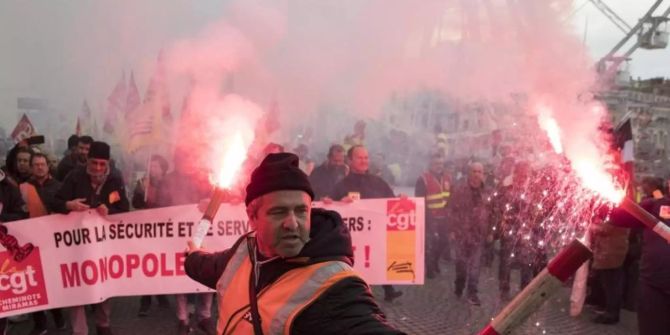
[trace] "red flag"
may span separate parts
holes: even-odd
[[[28,118],[26,114],[24,114],[19,121],[11,134],[11,136],[17,143],[25,139],[30,137],[36,133],[34,127]]]
[[[132,114],[140,105],[141,98],[134,78],[134,73],[131,71],[128,93],[126,98],[125,109],[125,118],[127,122],[132,120]]]
[[[127,94],[127,90],[125,76],[124,72],[120,81],[116,85],[107,99],[107,108],[103,128],[104,133],[109,134],[113,134],[115,125],[119,122],[120,116],[122,116],[124,112]]]

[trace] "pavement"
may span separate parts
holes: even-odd
[[[441,275],[434,279],[428,279],[424,286],[398,286],[405,294],[393,303],[384,302],[381,287],[373,287],[373,292],[392,325],[410,334],[446,334],[465,335],[476,334],[505,306],[498,298],[496,271],[483,267],[480,282],[482,306],[472,306],[464,299],[457,299],[453,293],[453,265],[443,262]],[[633,335],[637,334],[636,314],[628,311],[622,311],[620,323],[615,325],[601,325],[592,323],[590,319],[596,314],[587,306],[579,317],[573,318],[568,315],[570,288],[564,287],[552,297],[517,330],[513,334]],[[138,317],[139,297],[122,297],[113,299],[112,324],[114,333],[118,335],[141,335],[154,334],[167,335],[176,334],[177,323],[174,310],[174,299],[170,297],[171,307],[162,308],[154,301],[148,317]],[[28,335],[33,322],[29,319],[19,323],[13,323],[8,334],[13,335]],[[50,318],[50,328],[48,334],[70,334],[69,330],[59,331],[54,329],[53,322]],[[518,274],[513,272],[512,283],[518,283]],[[94,335],[93,315],[89,320]],[[205,335],[201,331],[195,330],[192,335]],[[213,306],[213,316],[216,317],[216,300]]]

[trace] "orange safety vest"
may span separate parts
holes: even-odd
[[[443,176],[438,179],[429,171],[422,175],[423,182],[426,187],[426,206],[431,216],[435,218],[441,218],[446,216],[446,207],[447,201],[450,196],[450,184],[448,176]]]
[[[296,317],[330,287],[343,279],[358,276],[348,264],[340,261],[327,261],[293,269],[283,274],[275,281],[257,293],[257,303],[264,335],[290,334],[292,324]],[[217,327],[217,334],[227,335],[232,334],[254,334],[251,313],[249,305],[249,285],[250,277],[253,266],[250,260],[247,244],[247,234],[239,245],[218,281],[216,286],[218,298],[219,312]]]
[[[44,216],[49,214],[36,189],[35,186],[27,182],[19,184],[19,188],[23,199],[26,204],[29,215],[32,218],[37,217]]]

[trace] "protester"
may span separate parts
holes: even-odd
[[[67,148],[63,153],[63,157],[69,156],[71,154],[75,151],[79,141],[79,136],[75,134],[73,134],[68,138],[67,143]]]
[[[349,169],[345,162],[345,150],[341,145],[335,144],[330,147],[328,153],[326,161],[313,170],[309,177],[314,190],[316,199],[319,200],[324,197],[330,195],[335,184],[336,184],[348,174]]]
[[[26,182],[31,176],[31,170],[30,161],[33,150],[27,147],[19,147],[16,152],[16,166],[14,170],[14,173],[11,177],[19,184]]]
[[[0,210],[0,225],[3,223],[23,219],[27,217],[27,213],[23,210],[24,206],[24,202],[19,191],[14,182],[9,180],[4,171],[0,169],[0,204],[2,204],[2,208]],[[0,334],[5,335],[8,327],[6,318],[0,318]]]
[[[670,282],[670,244],[662,237],[649,229],[627,212],[619,208],[615,208],[610,215],[612,225],[641,229],[644,229],[642,251],[640,265],[638,303],[637,307],[638,325],[639,335],[670,334]],[[639,205],[666,225],[670,225],[670,199],[662,182],[654,190],[659,192],[657,196],[645,199]]]
[[[64,157],[59,163],[56,174],[55,178],[60,181],[64,181],[66,177],[70,172],[78,167],[85,167],[90,148],[93,142],[93,138],[89,136],[82,136],[77,138],[77,146],[72,150],[69,155]]]
[[[402,334],[387,323],[384,315],[375,302],[365,281],[353,271],[353,252],[349,232],[336,212],[310,207],[314,196],[308,177],[299,169],[297,156],[289,153],[268,155],[254,171],[246,193],[247,214],[253,231],[239,238],[233,247],[222,252],[208,253],[196,249],[191,241],[185,267],[188,275],[195,280],[217,291],[219,303],[219,318],[216,334],[308,334],[317,332],[321,334]],[[296,288],[300,288],[301,294],[287,300]],[[301,285],[308,280],[312,285]]]
[[[132,204],[134,209],[144,209],[157,208],[158,195],[158,191],[169,168],[167,160],[163,157],[159,155],[152,155],[150,159],[147,175],[137,181],[132,198]],[[143,317],[148,316],[151,303],[152,296],[146,295],[140,298],[140,304],[138,316]],[[164,295],[158,295],[156,297],[161,307],[165,308],[169,307],[168,298]]]
[[[589,226],[590,232],[593,242],[591,243],[593,254],[592,268],[594,272],[595,281],[602,290],[604,299],[603,313],[596,316],[592,321],[596,323],[611,324],[619,323],[620,312],[623,296],[624,273],[622,266],[628,250],[628,245],[629,229],[620,227],[613,226],[606,220],[608,212],[608,208],[601,208],[597,213],[597,220],[600,222],[592,222]]]
[[[152,155],[150,159],[148,170],[146,175],[142,178],[137,180],[134,190],[132,200],[132,204],[135,209],[157,208],[158,191],[161,187],[163,180],[166,175],[169,168],[167,160],[162,155]]]
[[[450,197],[451,181],[450,176],[445,173],[444,156],[441,152],[431,154],[428,170],[421,175],[417,180],[415,186],[415,197],[425,197],[426,217],[425,221],[426,241],[426,249],[425,253],[426,263],[426,277],[433,278],[440,273],[439,262],[443,253],[450,254],[450,249],[448,231],[448,225],[446,207]]]
[[[51,214],[53,210],[55,200],[55,196],[62,184],[53,178],[49,172],[48,157],[42,153],[33,153],[30,159],[31,177],[24,183],[20,184],[20,189],[24,202],[26,203],[30,218],[45,216]],[[31,331],[30,335],[46,334],[47,330],[47,315],[45,311],[40,311],[32,314],[34,322],[33,330]],[[62,330],[66,329],[66,323],[60,308],[51,310],[57,329]]]
[[[174,155],[174,170],[163,178],[157,190],[156,206],[163,207],[199,203],[199,201],[209,197],[212,190],[212,187],[207,177],[197,164],[195,154],[189,149],[178,147]],[[215,335],[215,328],[211,318],[211,309],[213,297],[212,293],[196,294],[198,302],[196,306],[197,327],[208,334]],[[178,294],[175,296],[177,307],[176,313],[178,318],[177,329],[178,334],[188,334],[191,330],[187,305],[187,294]]]
[[[456,273],[454,293],[458,298],[462,296],[467,283],[467,294],[468,300],[472,305],[479,306],[481,302],[478,295],[478,289],[483,245],[487,239],[492,240],[490,233],[490,204],[488,200],[489,191],[485,186],[483,181],[484,175],[484,169],[482,163],[474,162],[470,164],[468,178],[456,186],[451,194],[450,200],[447,206],[448,219],[452,224],[451,238],[456,252],[456,258],[455,269]]]
[[[22,198],[18,187],[13,183],[15,182],[9,180],[4,171],[0,170],[0,202],[3,206],[0,210],[0,223],[24,219],[28,217],[27,213],[24,209],[25,204]]]
[[[510,287],[511,271],[514,266],[520,269],[519,291],[523,289],[531,280],[533,276],[532,261],[532,254],[535,247],[531,239],[522,238],[531,234],[532,230],[535,206],[530,196],[532,189],[531,171],[528,163],[522,161],[513,166],[512,175],[499,185],[492,203],[492,218],[495,222],[496,232],[500,241],[498,277],[499,281],[499,290],[501,301],[510,301]]]
[[[75,169],[67,175],[56,195],[54,206],[55,211],[66,214],[72,211],[86,211],[93,208],[102,216],[129,211],[129,202],[126,195],[123,179],[118,173],[112,173],[109,163],[110,158],[110,146],[104,142],[91,142],[90,151],[86,148],[86,169]],[[111,301],[107,300],[95,305],[97,335],[104,335],[112,334],[110,321],[111,307]],[[88,328],[86,317],[85,306],[78,306],[70,309],[70,319],[74,335],[88,335]]]
[[[354,145],[348,150],[347,155],[350,161],[350,173],[335,185],[330,197],[324,199],[325,202],[330,202],[334,199],[347,203],[360,199],[389,198],[394,198],[395,194],[391,188],[381,177],[374,175],[368,173],[369,165],[368,150],[362,145]],[[389,285],[383,285],[385,301],[392,302],[401,296],[404,292],[395,290],[393,286]]]

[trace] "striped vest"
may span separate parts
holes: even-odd
[[[288,271],[279,277],[276,281],[265,287],[257,294],[258,308],[261,319],[261,325],[264,335],[290,334],[292,324],[296,317],[330,287],[341,280],[357,275],[349,265],[340,261],[329,261],[298,268]],[[249,287],[250,277],[253,266],[250,260],[247,244],[247,234],[238,246],[220,278],[217,283],[217,289],[219,309],[219,317],[217,325],[217,334],[254,334],[251,314],[249,304]]]
[[[446,207],[447,201],[450,196],[450,185],[449,180],[445,175],[438,179],[430,172],[425,172],[422,176],[422,178],[426,187],[426,206],[431,217],[436,218],[441,218],[446,217]]]

